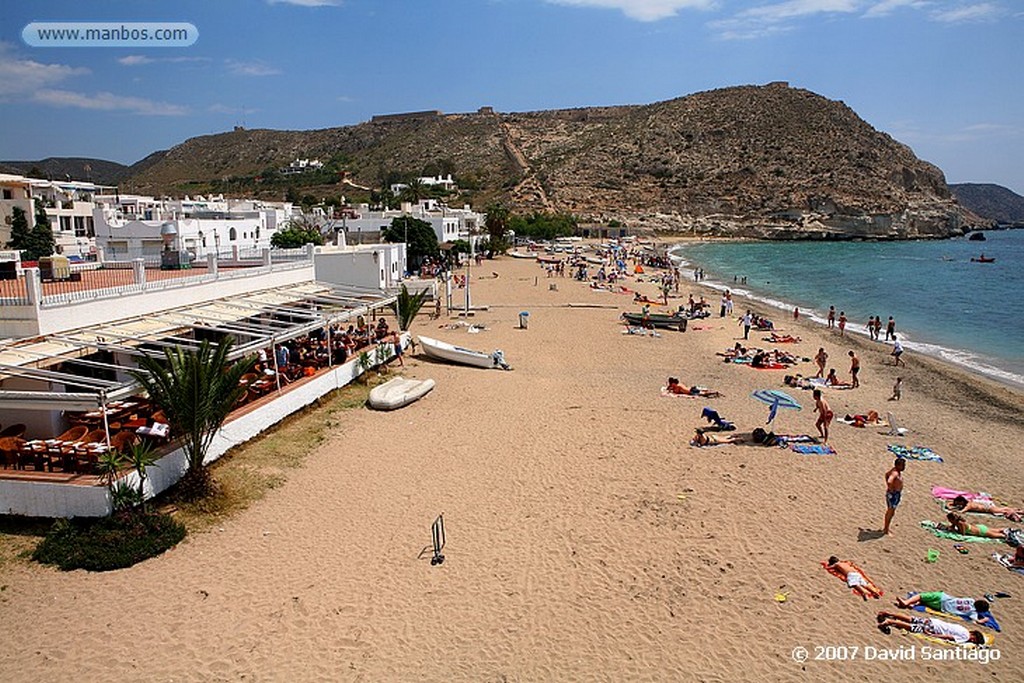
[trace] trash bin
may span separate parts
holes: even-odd
[[[529,311],[523,311],[519,313],[519,329],[528,329]]]

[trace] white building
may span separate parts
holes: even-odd
[[[102,249],[107,260],[156,259],[168,244],[173,251],[188,252],[196,259],[210,252],[233,250],[248,252],[269,248],[272,235],[299,212],[289,203],[226,199],[221,196],[162,200],[136,195],[108,195],[97,198],[99,205],[94,212],[97,249]]]
[[[309,171],[322,169],[324,165],[319,159],[311,159],[305,158],[301,159],[297,158],[290,163],[288,167],[282,168],[279,172],[284,175],[300,174]]]
[[[457,186],[451,175],[451,173],[444,176],[435,176],[419,177],[415,180],[421,185],[427,187],[438,187],[449,191],[454,190]],[[397,195],[408,188],[409,184],[399,183],[395,183],[390,186],[391,193]]]
[[[44,180],[0,173],[0,248],[10,241],[14,206],[24,210],[30,229],[35,223],[35,203],[38,199],[44,207],[50,222],[56,246],[56,252],[71,257],[86,257],[95,252],[94,208],[96,196],[110,188],[89,182]]]
[[[346,232],[348,244],[359,244],[370,241],[378,241],[382,232],[389,227],[394,218],[407,216],[430,223],[433,228],[439,243],[452,242],[461,239],[468,240],[471,234],[483,232],[485,215],[474,211],[467,205],[460,209],[453,209],[434,199],[422,199],[415,205],[407,202],[402,204],[400,210],[370,211],[368,205],[364,204],[354,210],[345,212],[345,218],[335,219],[329,224],[334,230]]]

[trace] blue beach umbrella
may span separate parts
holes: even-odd
[[[771,406],[766,424],[770,424],[775,418],[779,408],[783,408],[801,410],[801,406],[795,399],[784,392],[773,389],[762,389],[752,393],[753,398]]]

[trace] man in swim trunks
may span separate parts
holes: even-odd
[[[1005,506],[998,506],[993,501],[986,499],[975,499],[969,500],[963,495],[955,497],[948,507],[958,512],[974,512],[987,514],[1004,517],[1012,521],[1020,522],[1024,514],[1024,510]]]
[[[903,478],[903,472],[906,466],[906,460],[902,458],[897,458],[894,462],[893,467],[887,472],[885,477],[886,483],[886,509],[883,528],[883,534],[887,535],[891,534],[890,525],[897,507],[900,503],[904,483]]]
[[[820,389],[813,390],[813,397],[815,401],[815,407],[814,412],[818,412],[818,417],[815,425],[824,442],[827,443],[829,434],[829,426],[834,417],[834,415],[827,402],[824,398]]]
[[[830,305],[829,308],[828,315],[827,319],[829,328],[833,328],[835,325],[835,318],[836,314],[834,305]]]
[[[849,350],[848,354],[851,360],[852,388],[857,388],[859,385],[858,375],[860,368],[860,363],[859,359],[853,350]]]
[[[969,630],[963,626],[937,619],[912,617],[886,612],[880,612],[877,616],[878,625],[880,630],[887,634],[891,633],[891,628],[896,628],[942,640],[949,641],[956,644],[985,644],[984,635],[978,630]]]
[[[852,562],[846,561],[841,561],[835,556],[831,556],[827,562],[827,567],[838,574],[856,594],[866,600],[870,597],[877,599],[881,597],[881,591],[864,577]]]
[[[896,606],[906,609],[911,609],[918,605],[922,605],[931,610],[962,617],[980,625],[985,625],[995,622],[989,613],[990,605],[986,600],[956,597],[940,591],[919,593],[905,599],[896,598]]]

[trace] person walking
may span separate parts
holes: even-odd
[[[903,365],[905,368],[905,363],[901,357],[904,350],[902,345],[894,333],[893,337],[894,345],[891,354],[894,359],[894,366],[898,366]]]
[[[741,318],[740,323],[744,329],[744,340],[747,340],[749,337],[749,333],[752,323],[752,314],[750,310],[748,310],[745,315]]]
[[[814,412],[818,412],[818,417],[815,425],[824,442],[827,443],[829,435],[829,426],[834,417],[834,413],[832,412],[828,403],[824,398],[820,389],[813,390],[813,397],[815,401],[815,407]]]
[[[834,305],[830,305],[827,318],[828,328],[834,328],[836,319],[836,313]]]
[[[893,317],[889,315],[888,321],[886,327],[886,336],[885,341],[889,341],[891,339],[895,339],[895,322]]]
[[[885,474],[886,488],[886,510],[884,518],[883,534],[887,535],[891,534],[891,523],[896,509],[900,503],[904,484],[903,475],[906,465],[906,460],[902,458],[896,458],[893,467]]]
[[[818,351],[814,358],[814,360],[818,368],[818,371],[814,377],[823,377],[828,358],[828,356],[823,347],[819,347]]]
[[[851,368],[850,370],[852,378],[851,384],[851,388],[855,388],[859,387],[859,381],[858,376],[860,368],[860,360],[853,350],[849,350],[848,354],[851,360]]]
[[[847,319],[844,312],[840,312],[838,323],[838,327],[840,336],[844,336]]]

